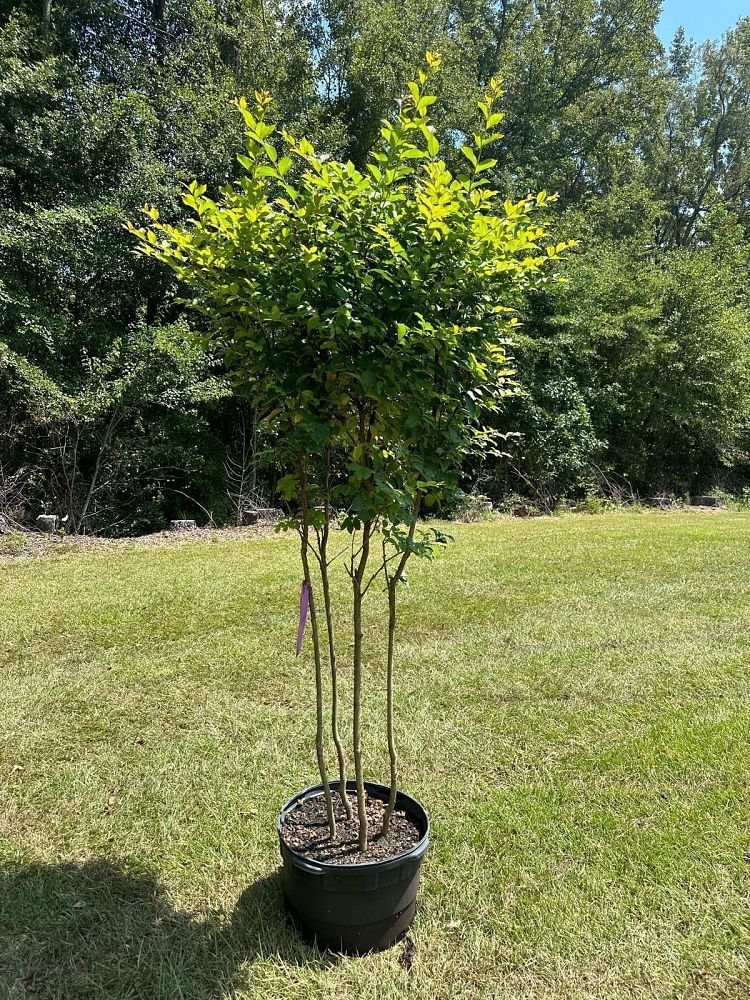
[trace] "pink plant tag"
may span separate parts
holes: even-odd
[[[300,603],[299,622],[297,635],[296,652],[296,656],[299,657],[302,647],[306,623],[309,611],[310,591],[310,582],[306,580],[302,583],[300,595]]]

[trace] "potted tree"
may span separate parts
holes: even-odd
[[[329,158],[269,121],[270,97],[256,92],[254,105],[237,102],[245,123],[246,152],[237,157],[244,173],[213,201],[202,184],[189,184],[183,201],[196,214],[189,224],[174,227],[160,220],[157,208],[145,206],[150,222],[144,229],[130,225],[139,252],[167,264],[190,290],[190,303],[206,317],[205,341],[257,407],[277,442],[275,458],[289,470],[278,485],[293,511],[284,526],[298,531],[303,574],[298,655],[306,618],[310,626],[317,715],[316,748],[320,783],[295,796],[281,810],[278,824],[287,904],[302,929],[324,946],[362,951],[389,945],[409,926],[414,913],[420,862],[428,842],[428,817],[420,804],[400,790],[393,713],[395,645],[398,593],[410,557],[430,558],[447,536],[420,520],[425,511],[457,490],[462,462],[469,453],[497,450],[500,436],[482,423],[513,389],[507,349],[520,293],[531,283],[546,280],[548,266],[570,243],[552,243],[533,213],[549,201],[545,193],[502,202],[485,178],[495,163],[486,150],[498,141],[500,83],[494,79],[478,107],[479,130],[460,151],[466,170],[454,174],[442,159],[428,112],[435,99],[427,85],[440,66],[439,56],[428,52],[426,65],[411,84],[364,170]],[[385,737],[391,765],[388,784],[366,781],[361,739],[365,655],[362,622],[364,598],[380,589],[387,601]],[[338,644],[331,599],[331,569],[337,560],[344,564],[351,589],[353,699],[350,778],[339,722]],[[330,778],[326,756],[325,688],[330,692],[331,740],[336,756],[336,778]]]

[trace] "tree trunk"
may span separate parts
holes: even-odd
[[[381,835],[386,836],[389,831],[390,823],[395,807],[398,782],[398,760],[395,747],[393,711],[393,684],[397,603],[397,589],[412,550],[407,548],[402,554],[395,571],[388,581],[387,585],[389,614],[388,627],[387,676],[387,737],[390,765],[390,784],[389,797],[383,819]],[[413,540],[421,503],[421,495],[418,491],[414,500],[408,538],[410,544]]]
[[[43,0],[42,7],[42,34],[45,39],[49,37],[51,29],[51,18],[52,0]]]
[[[314,655],[316,694],[316,750],[319,770],[323,787],[330,837],[336,839],[336,824],[324,752],[323,735],[324,729],[322,675],[320,641],[314,596],[310,572],[308,549],[309,549],[309,513],[306,475],[302,466],[300,481],[303,525],[301,531],[301,556],[305,579],[309,589],[309,613]]]
[[[363,540],[360,558],[356,571],[352,574],[353,600],[354,649],[353,658],[354,688],[353,723],[353,743],[359,827],[359,840],[358,847],[361,852],[366,851],[368,842],[368,827],[362,761],[361,738],[362,668],[362,604],[363,598],[362,583],[369,553],[371,522],[367,521],[363,526]]]
[[[390,764],[390,787],[388,803],[384,814],[381,834],[385,836],[389,833],[390,822],[395,806],[398,781],[398,762],[394,738],[393,713],[393,676],[396,621],[396,589],[398,581],[390,580],[387,586],[389,615],[388,624],[387,679],[387,740]]]
[[[332,717],[331,721],[332,735],[338,759],[339,771],[339,793],[345,808],[347,818],[351,819],[353,814],[350,800],[346,790],[346,765],[344,752],[338,727],[338,688],[337,665],[327,560],[328,526],[328,506],[326,501],[326,522],[322,531],[320,547],[320,564],[323,595],[328,637],[328,643],[331,678]]]
[[[103,460],[111,442],[114,431],[121,417],[116,409],[111,415],[100,445],[88,491],[80,512],[73,525],[75,534],[85,533],[85,522],[91,502],[96,492]]]

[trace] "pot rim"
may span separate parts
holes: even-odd
[[[423,856],[429,844],[430,823],[427,811],[420,801],[400,789],[397,793],[397,808],[399,798],[409,800],[421,813],[424,819],[425,832],[418,843],[396,855],[385,859],[345,864],[333,864],[329,862],[314,860],[290,847],[283,837],[283,821],[301,801],[323,794],[323,785],[319,783],[310,786],[291,797],[282,807],[277,818],[277,831],[282,849],[287,851],[297,865],[309,871],[337,873],[343,876],[348,872],[368,870],[382,871],[397,866],[407,860],[417,860]],[[379,791],[389,795],[390,787],[376,781],[364,780],[365,789]],[[346,781],[347,790],[356,791],[356,783],[352,778]],[[338,790],[339,780],[333,780],[328,783],[332,791]]]

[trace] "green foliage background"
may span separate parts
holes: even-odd
[[[444,147],[457,151],[475,127],[475,101],[494,74],[505,77],[504,131],[491,181],[511,199],[542,188],[559,193],[551,223],[556,233],[582,242],[562,268],[568,283],[530,294],[515,353],[522,393],[497,417],[499,429],[518,431],[508,457],[466,466],[464,485],[494,496],[524,493],[544,507],[595,490],[646,493],[741,488],[748,483],[750,167],[750,19],[744,19],[719,43],[696,49],[680,34],[665,53],[654,33],[659,0],[557,0],[543,7],[530,1],[319,0],[293,5],[274,0],[205,0],[187,5],[165,0],[53,0],[47,20],[43,3],[4,3],[0,10],[0,508],[21,518],[45,508],[66,513],[77,530],[126,533],[157,527],[174,515],[231,517],[233,485],[226,464],[246,454],[246,405],[231,394],[218,368],[191,344],[187,326],[199,322],[178,303],[179,289],[163,269],[133,255],[123,224],[145,202],[159,204],[166,221],[179,222],[186,212],[175,192],[198,176],[212,193],[236,174],[243,129],[232,99],[262,88],[275,95],[274,118],[318,148],[362,165],[427,47],[444,56],[434,120]],[[272,500],[274,442],[259,436],[250,457],[254,496]]]

